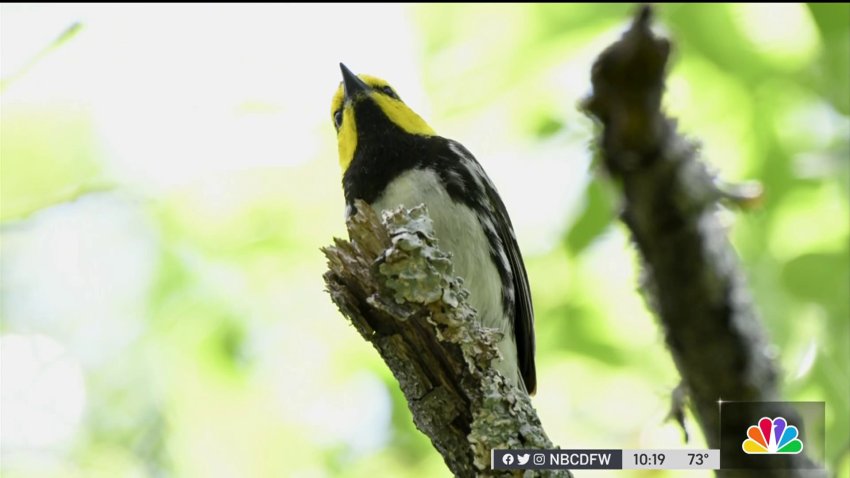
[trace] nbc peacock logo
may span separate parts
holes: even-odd
[[[789,425],[783,417],[770,418],[764,417],[759,420],[758,425],[750,426],[747,431],[748,438],[742,444],[743,451],[748,454],[799,454],[803,449],[803,443],[798,437],[799,433],[797,427],[793,425]]]

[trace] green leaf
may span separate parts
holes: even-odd
[[[614,217],[613,210],[613,202],[609,193],[601,182],[595,178],[589,182],[585,191],[585,207],[567,232],[566,245],[568,250],[574,256],[579,254],[607,229]]]
[[[846,293],[849,287],[847,275],[847,256],[839,253],[812,253],[798,256],[787,263],[781,273],[783,285],[791,292],[802,299],[828,304],[837,300],[846,301]]]

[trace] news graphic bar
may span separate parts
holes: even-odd
[[[704,449],[698,450],[676,449],[674,450],[622,450],[623,456],[623,469],[658,469],[677,470],[700,469],[716,470],[720,469],[720,449]]]
[[[600,449],[578,450],[540,449],[508,450],[502,449],[492,449],[491,454],[491,469],[496,470],[530,469],[535,470],[560,469],[622,469],[622,450],[604,450]]]
[[[572,470],[591,469],[663,469],[674,470],[703,469],[716,470],[720,468],[720,453],[718,449],[638,450],[586,449],[563,450],[559,449],[524,449],[518,450],[492,449],[491,454],[491,470],[549,470],[568,469]]]

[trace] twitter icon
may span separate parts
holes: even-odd
[[[531,455],[528,453],[520,455],[519,453],[517,456],[517,461],[518,465],[524,465],[528,463],[530,456]]]

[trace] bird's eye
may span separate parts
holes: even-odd
[[[339,130],[342,124],[343,120],[343,111],[344,110],[340,109],[334,113],[334,123],[337,130]]]
[[[390,86],[386,85],[381,87],[380,90],[382,92],[388,96],[395,99],[400,99],[398,95],[396,93]]]

